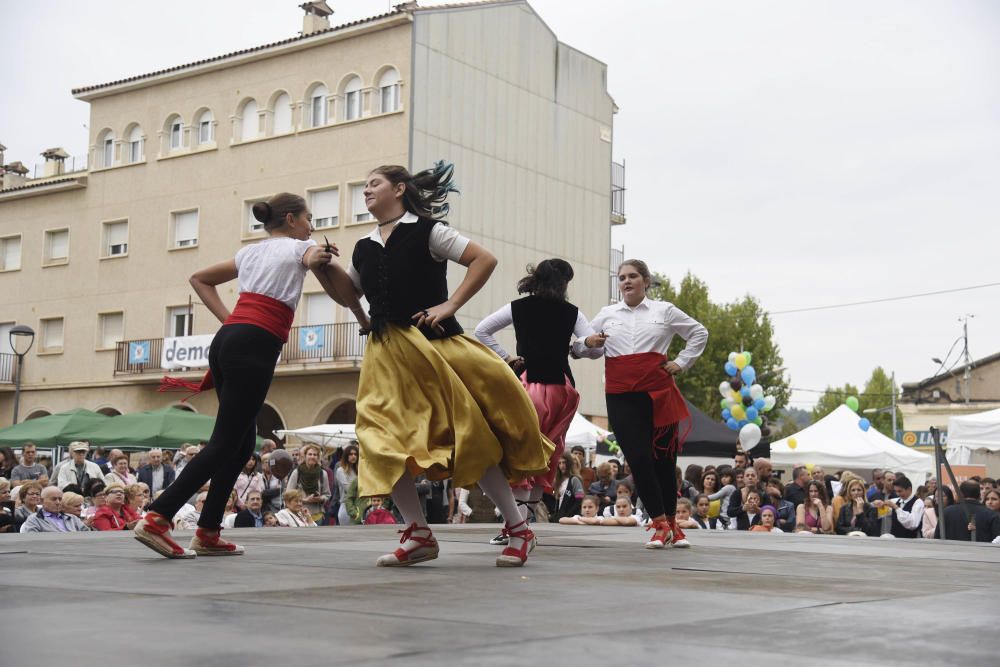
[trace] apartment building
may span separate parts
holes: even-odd
[[[499,267],[486,287],[459,315],[466,329],[516,295],[515,285],[527,264],[552,256],[565,257],[576,269],[570,297],[590,316],[614,297],[609,285],[611,224],[623,224],[623,166],[612,164],[614,102],[606,90],[606,65],[560,41],[525,0],[428,6],[406,3],[385,14],[331,28],[325,2],[307,2],[302,34],[281,41],[133,77],[74,89],[72,95],[90,104],[89,155],[74,159],[58,148],[44,152],[45,164],[31,172],[20,161],[3,165],[0,195],[0,426],[11,423],[16,363],[7,333],[17,323],[34,329],[34,345],[23,361],[19,419],[80,407],[117,415],[177,403],[180,395],[156,393],[161,375],[201,376],[202,352],[219,324],[191,291],[187,279],[196,269],[231,258],[239,248],[266,236],[249,211],[253,203],[285,190],[305,194],[313,211],[316,239],[337,244],[346,263],[355,242],[374,227],[360,191],[371,167],[401,163],[416,171],[441,158],[454,162],[461,194],[452,201],[451,224],[498,255]],[[332,302],[309,275],[292,334],[280,359],[258,430],[351,421],[364,342],[351,315]],[[574,362],[586,416],[604,416],[600,363]],[[185,404],[198,412],[214,414],[218,403],[207,393]],[[220,289],[224,301],[234,305],[238,290],[234,282]],[[451,284],[461,280],[462,267],[449,267]]]

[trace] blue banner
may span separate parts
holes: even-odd
[[[909,447],[934,447],[934,441],[929,430],[920,431],[902,430],[897,432],[897,441]],[[939,435],[940,441],[942,445],[947,445],[948,433],[946,430],[940,430]]]
[[[299,333],[299,348],[302,350],[318,350],[324,348],[325,338],[325,328],[321,325],[319,326],[301,327]]]
[[[132,365],[137,365],[149,363],[150,358],[150,353],[151,341],[129,342],[128,352],[129,356],[128,363]]]

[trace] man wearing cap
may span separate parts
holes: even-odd
[[[86,459],[86,455],[89,450],[88,443],[81,441],[73,441],[69,445],[71,460],[65,464],[60,466],[57,474],[55,486],[62,489],[70,485],[77,485],[79,489],[84,489],[87,482],[91,479],[103,479],[103,475],[98,465]]]
[[[47,486],[41,492],[42,506],[37,512],[29,516],[20,529],[20,533],[37,532],[77,532],[90,530],[80,518],[62,511],[62,502],[63,492],[56,486]]]
[[[171,484],[175,478],[175,473],[173,469],[167,466],[163,465],[163,455],[162,450],[155,448],[148,451],[148,463],[140,467],[137,473],[138,482],[147,484],[150,488],[151,496],[155,498],[157,493]]]

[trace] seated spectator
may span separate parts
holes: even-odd
[[[0,477],[0,533],[12,532],[14,521],[14,503],[11,499],[11,491],[9,481],[4,477]]]
[[[746,495],[745,501],[736,514],[735,519],[735,530],[748,531],[756,525],[761,523],[760,507],[761,497],[759,492],[755,489],[750,489]]]
[[[163,452],[158,447],[149,451],[147,457],[147,463],[139,468],[136,475],[139,482],[146,484],[150,491],[151,496],[163,490],[173,483],[176,474],[173,467],[165,464]]]
[[[635,508],[635,504],[632,500],[634,493],[634,487],[631,481],[625,480],[619,480],[615,488],[615,502],[620,498],[626,498],[631,507]],[[601,513],[602,516],[607,517],[615,516],[614,506],[607,506]]]
[[[796,523],[795,532],[809,532],[813,534],[833,534],[834,528],[832,513],[832,509],[827,502],[825,483],[816,480],[808,481],[806,488],[807,500],[796,507]]]
[[[784,531],[776,525],[777,517],[777,509],[771,505],[764,505],[760,511],[760,523],[751,527],[749,532],[783,533]]]
[[[10,474],[10,478],[11,483],[22,481],[40,481],[43,487],[48,484],[48,471],[46,467],[37,461],[37,449],[35,443],[27,442],[22,445],[22,450],[21,463],[13,467]],[[40,502],[40,496],[36,502]]]
[[[837,534],[844,535],[860,532],[867,536],[878,537],[880,533],[880,522],[877,509],[867,500],[867,491],[864,481],[859,477],[853,475],[845,485],[847,501],[840,509],[835,528]]]
[[[363,521],[364,525],[397,524],[396,520],[391,511],[384,506],[385,496],[372,496],[370,499],[370,504]],[[469,493],[468,489],[459,489],[466,492],[466,501]],[[468,512],[471,514],[471,507]]]
[[[129,511],[136,516],[141,517],[144,513],[144,507],[149,503],[148,493],[148,489],[137,483],[129,486],[125,488],[125,504]]]
[[[84,498],[82,495],[77,493],[64,491],[63,493],[62,506],[65,513],[82,518],[82,513]]]
[[[848,483],[853,479],[862,479],[850,471],[841,471],[839,485],[836,492],[831,498],[831,505],[835,522],[839,516],[841,509],[849,501],[848,492]]]
[[[227,500],[222,523],[222,528],[233,529],[237,513],[237,497],[235,489],[234,489]]]
[[[598,501],[600,510],[612,504],[616,496],[615,490],[617,483],[613,475],[613,468],[608,462],[600,464],[597,468],[597,478],[589,487],[589,495],[594,496]]]
[[[12,470],[19,463],[13,451],[9,446],[5,446],[0,448],[0,477],[9,480]]]
[[[101,479],[91,479],[84,488],[84,494],[85,502],[81,517],[85,520],[92,519],[98,509],[106,503],[106,485]]]
[[[1000,490],[995,489],[989,491],[984,494],[984,506],[995,512],[1000,512]]]
[[[722,530],[726,527],[719,516],[713,517],[709,515],[711,502],[708,495],[704,494],[700,494],[696,499],[694,504],[695,512],[692,518],[700,529]]]
[[[790,501],[785,499],[785,493],[784,486],[777,477],[771,477],[765,485],[766,497],[767,502],[772,506],[776,508],[777,514],[777,521],[776,525],[784,532],[790,533],[794,531],[796,523],[796,509],[794,504]]]
[[[639,519],[635,516],[633,508],[628,498],[620,496],[616,500],[614,508],[615,512],[611,517],[598,517],[598,522],[602,525],[635,526],[639,525]]]
[[[704,473],[702,466],[694,464],[690,464],[685,468],[684,475],[684,480],[682,484],[679,488],[681,497],[692,499],[696,498],[698,494],[702,493],[702,480]]]
[[[35,514],[40,509],[42,485],[36,481],[29,481],[21,484],[18,491],[19,506],[14,510],[14,524],[17,532],[21,526],[30,516]]]
[[[113,484],[120,484],[124,489],[138,482],[136,478],[129,470],[128,458],[123,452],[117,452],[117,454],[113,454],[111,460],[112,469],[104,478],[105,484],[109,487]]]
[[[93,521],[93,528],[100,531],[132,529],[141,518],[136,514],[125,504],[126,496],[124,487],[119,484],[111,484],[106,487],[106,504],[95,513]]]
[[[264,514],[264,527],[280,527],[280,524],[274,512],[268,512]]]
[[[683,529],[700,529],[699,524],[692,518],[693,510],[693,504],[688,498],[678,498],[675,518],[679,527]],[[705,494],[699,494],[699,498]]]
[[[197,529],[203,507],[207,497],[207,491],[202,491],[197,494],[193,505],[185,503],[175,515],[174,518],[175,527],[180,530],[193,530]]]
[[[571,450],[571,455],[577,460],[579,468],[579,473],[584,489],[589,489],[590,485],[596,480],[596,470],[587,464],[587,454],[583,447],[576,445]]]
[[[304,504],[305,495],[300,489],[289,489],[283,495],[285,507],[275,515],[280,526],[287,527],[313,527],[317,526],[310,513]]]
[[[262,492],[258,490],[252,490],[247,493],[245,507],[235,515],[234,523],[234,527],[254,527],[259,528],[264,526],[264,516],[262,512]]]
[[[27,518],[20,528],[20,533],[39,532],[77,532],[90,530],[79,517],[64,512],[62,507],[63,499],[63,491],[56,486],[46,486],[41,493],[42,508]]]
[[[793,468],[792,477],[792,482],[785,487],[785,498],[791,502],[797,507],[804,503],[807,499],[807,494],[806,489],[810,480],[809,471],[805,466],[797,466]]]
[[[583,481],[579,476],[579,461],[570,453],[564,452],[558,464],[554,487],[556,498],[556,507],[555,516],[556,520],[566,517],[575,515],[580,513],[580,506],[584,493]]]
[[[559,524],[576,524],[599,525],[602,519],[598,515],[600,503],[597,497],[589,495],[584,497],[581,503],[581,513],[572,517],[564,517],[559,520]]]
[[[988,477],[984,477],[979,481],[980,485],[982,494],[982,498],[980,500],[984,499],[987,492],[997,489],[997,483],[995,479]]]
[[[95,463],[86,459],[86,455],[89,450],[88,443],[81,441],[74,441],[69,444],[68,448],[70,452],[71,459],[59,468],[59,472],[56,478],[55,485],[64,491],[68,485],[75,485],[82,490],[90,479],[103,480],[104,475],[99,466]]]
[[[762,486],[764,486],[773,477],[773,466],[769,459],[765,458],[758,458],[753,461],[753,467]]]
[[[236,492],[236,504],[237,510],[241,510],[246,507],[246,503],[249,493],[254,491],[263,492],[265,487],[264,475],[258,470],[262,467],[260,458],[255,452],[247,461],[236,482],[234,488]]]
[[[980,484],[972,480],[966,480],[959,485],[959,493],[964,500],[966,507],[959,504],[952,505],[944,509],[943,516],[946,538],[952,540],[973,541],[973,530],[975,542],[1000,542],[1000,514],[989,509],[980,503],[979,499],[982,495]]]

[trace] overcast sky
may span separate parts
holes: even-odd
[[[612,242],[674,280],[691,271],[709,283],[714,300],[733,300],[749,292],[773,312],[999,282],[1000,206],[1000,4],[992,0],[821,2],[535,0],[531,4],[561,40],[607,63],[609,91],[621,109],[615,121],[615,157],[627,161],[626,226],[615,229]],[[0,142],[8,146],[7,159],[33,164],[42,149],[61,145],[74,154],[86,153],[88,106],[71,98],[72,87],[104,82],[288,37],[301,30],[300,0],[243,0],[239,2],[90,0],[86,1],[0,2],[6,65],[0,69]],[[1000,352],[1000,287],[907,301],[774,317],[777,336],[793,386],[808,389],[864,381],[876,365],[896,372],[898,382],[918,381],[937,370],[930,357],[945,355],[962,330],[958,317],[970,313],[970,348],[974,358]],[[332,0],[338,23],[386,11],[386,0]],[[793,405],[807,407],[817,395],[798,390]]]

